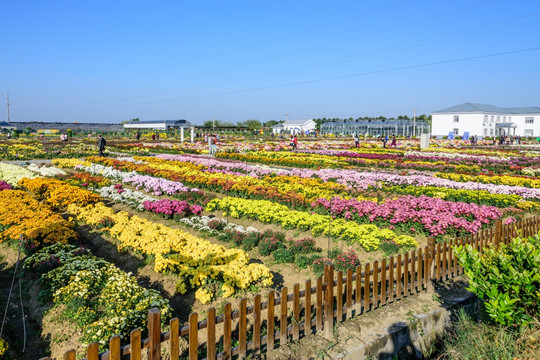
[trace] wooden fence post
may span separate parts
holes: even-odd
[[[130,336],[130,360],[140,360],[142,356],[141,345],[141,331],[140,329],[136,329],[131,331]],[[97,357],[96,360],[98,359]]]
[[[189,345],[188,344],[189,351],[188,349],[189,355],[189,360],[198,360],[198,313],[191,313],[189,316],[189,332],[188,339]]]
[[[179,320],[178,318],[174,318],[170,320],[169,325],[170,338],[169,342],[170,346],[170,355],[171,359],[178,359],[180,353],[179,348],[180,350],[179,341],[180,340],[179,333]],[[139,335],[139,348],[140,346],[140,333]]]
[[[94,343],[89,344],[87,348],[87,360],[98,360],[99,358],[99,344],[94,342]],[[139,347],[140,345],[140,338],[139,340]]]
[[[435,237],[428,237],[428,246],[425,250],[430,250],[425,253],[427,262],[426,271],[427,287],[428,291],[433,291],[434,287],[433,286],[434,264],[435,265],[434,259],[435,255]]]
[[[149,343],[148,356],[148,360],[160,360],[161,340],[160,314],[160,312],[158,308],[153,308],[148,311],[148,333]]]
[[[325,275],[326,289],[325,293],[324,316],[324,329],[323,336],[329,338],[332,336],[333,326],[334,311],[333,306],[333,300],[334,278],[334,268],[333,264],[329,263],[325,265]]]
[[[216,358],[216,310],[213,306],[207,310],[207,360],[215,360]]]
[[[64,360],[75,360],[76,358],[76,354],[75,350],[71,349],[67,351],[66,351],[63,356]]]
[[[495,222],[495,245],[497,247],[499,246],[502,238],[502,221],[499,219],[498,218]]]
[[[121,360],[121,355],[120,336],[116,335],[117,336],[112,336],[109,343],[109,360]]]

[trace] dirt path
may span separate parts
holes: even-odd
[[[2,337],[9,343],[9,350],[5,357],[7,359],[36,360],[44,356],[49,356],[49,339],[41,336],[41,327],[39,323],[35,321],[32,315],[35,310],[31,301],[31,288],[33,284],[23,281],[21,287],[25,317],[23,322],[19,292],[18,279],[16,279],[14,285],[12,294],[9,303]],[[0,316],[3,318],[17,259],[17,250],[4,244],[0,244],[0,307],[1,311]],[[18,275],[21,267],[22,263],[19,263]],[[23,335],[26,329],[26,342]]]

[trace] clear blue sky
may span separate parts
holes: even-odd
[[[464,0],[324,1],[320,0],[224,1],[103,1],[2,0],[0,4],[0,122],[7,118],[5,99],[9,91],[11,121],[118,122],[137,117],[143,120],[166,119],[185,119],[199,124],[212,118],[232,122],[250,119],[269,120],[314,118],[321,117],[395,116],[401,114],[425,113],[466,102],[484,103],[503,107],[540,105],[540,0]]]

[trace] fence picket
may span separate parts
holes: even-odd
[[[293,288],[293,318],[292,322],[293,324],[293,333],[292,335],[293,341],[297,341],[299,339],[300,331],[300,284],[296,283]]]
[[[287,334],[287,310],[288,306],[287,297],[287,291],[288,291],[287,287],[283,287],[281,290],[281,301],[280,324],[280,347],[284,346],[287,342],[288,341]]]
[[[389,271],[389,293],[388,298],[389,296],[388,302],[393,302],[394,296],[394,269],[395,265],[394,256],[390,256]]]
[[[368,312],[370,309],[370,265],[368,262],[366,265],[365,263],[364,274],[364,313]]]
[[[170,340],[169,339],[170,347],[170,358],[175,360],[179,358],[179,320],[178,318],[174,318],[170,320],[169,324]],[[139,334],[139,348],[140,346],[140,332]]]
[[[89,344],[87,348],[87,360],[99,360],[99,344],[94,342],[94,343]],[[139,354],[140,352],[140,337],[139,339]],[[133,347],[131,347],[131,351],[133,351]]]
[[[244,298],[240,300],[239,307],[239,324],[238,322],[239,336],[238,355],[239,360],[244,360],[247,356],[247,318],[246,320],[247,314],[247,300]]]
[[[121,338],[117,335],[111,337],[109,344],[109,360],[121,360],[120,343]]]
[[[275,338],[274,340],[275,332],[275,321],[274,317],[275,307],[275,291],[269,291],[268,298],[267,323],[267,349],[270,350],[274,349],[275,343]]]
[[[404,257],[403,281],[403,295],[404,297],[409,295],[410,293],[410,285],[411,279],[409,267],[410,255],[409,257],[410,252],[405,252]]]
[[[305,296],[304,305],[305,313],[304,332],[304,336],[311,334],[312,322],[312,308],[311,301],[312,293],[311,280],[306,280],[305,285]]]
[[[198,360],[198,313],[191,313],[189,316],[189,348],[188,352],[189,356],[189,360]]]
[[[254,299],[253,314],[254,312],[253,333],[253,355],[257,357],[260,353],[261,343],[261,324],[262,320],[261,307],[261,295],[257,294]]]
[[[385,305],[387,302],[387,277],[386,279],[387,272],[387,268],[386,259],[385,257],[382,261],[381,266],[381,296],[380,301],[381,299],[381,305]]]
[[[333,303],[334,277],[334,266],[331,264],[325,264],[325,275],[326,289],[325,293],[324,316],[324,332],[325,336],[329,338],[333,329],[334,314]]]
[[[338,323],[343,321],[343,272],[338,270],[337,275],[337,280],[336,295],[337,317],[336,321]]]
[[[216,310],[213,306],[207,310],[207,360],[216,360]],[[177,359],[176,357],[172,359]]]
[[[232,346],[231,342],[232,338],[232,328],[231,307],[231,303],[226,303],[224,307],[224,312],[223,341],[223,349],[224,347],[223,355],[223,359],[228,360],[232,359]]]
[[[316,331],[319,332],[322,330],[323,326],[323,280],[322,276],[317,278],[316,293]]]
[[[355,286],[356,284],[355,293],[355,315],[361,314],[362,310],[362,279],[361,266],[357,266],[355,271],[356,275],[356,281]]]
[[[379,290],[378,277],[379,270],[378,261],[374,261],[373,264],[373,294],[372,298],[373,308],[377,308],[378,307],[379,299],[379,293],[378,295]]]
[[[353,273],[353,269],[348,269],[347,271],[346,286],[346,319],[350,319],[352,316],[352,289]]]
[[[158,309],[153,308],[148,311],[148,325],[149,341],[148,360],[160,360],[161,344],[161,315]]]
[[[396,300],[400,300],[402,297],[402,255],[398,253],[397,259],[396,280],[397,289],[396,290]]]

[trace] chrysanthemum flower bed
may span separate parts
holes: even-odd
[[[164,325],[172,313],[167,300],[162,297],[158,291],[141,287],[134,276],[124,272],[105,260],[97,258],[87,249],[65,244],[55,244],[44,248],[25,260],[24,267],[28,272],[33,273],[39,276],[44,289],[40,294],[41,298],[47,297],[55,304],[62,304],[66,306],[61,315],[80,328],[82,333],[81,340],[86,346],[93,342],[98,342],[102,351],[112,335],[120,335],[124,340],[129,338],[130,331],[137,328],[145,329],[147,313],[150,308],[160,308],[162,321]]]

